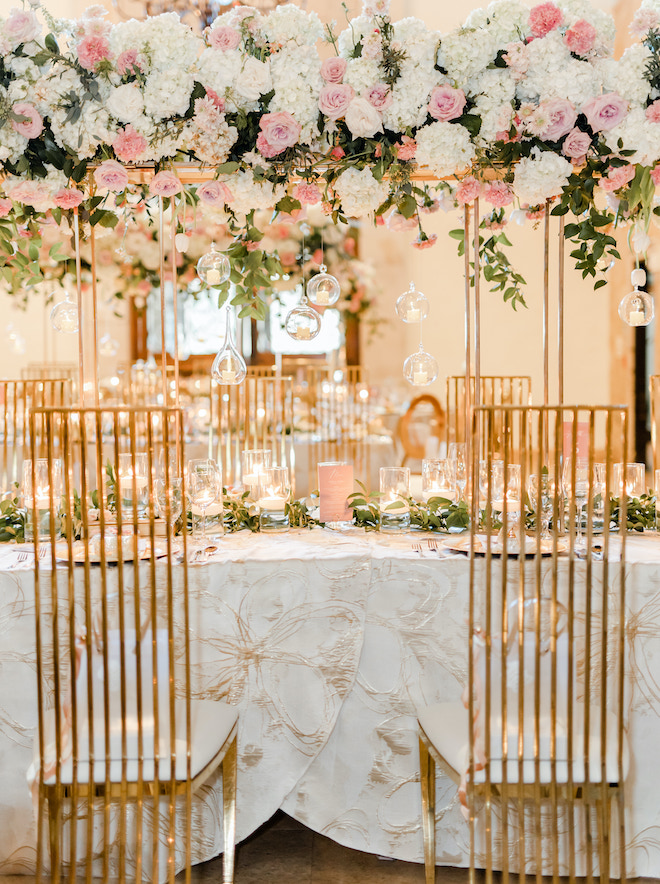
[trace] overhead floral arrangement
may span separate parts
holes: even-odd
[[[439,199],[459,207],[480,198],[500,217],[509,205],[532,215],[550,199],[555,214],[573,214],[566,228],[578,269],[597,280],[600,263],[618,255],[611,229],[621,221],[632,225],[636,248],[643,251],[660,170],[660,1],[644,0],[633,24],[638,41],[617,61],[611,56],[615,30],[610,16],[581,0],[548,1],[530,8],[517,0],[501,0],[471,14],[464,26],[444,36],[413,17],[391,22],[387,0],[364,0],[363,12],[338,34],[312,14],[286,4],[265,15],[250,7],[234,7],[198,36],[174,14],[110,25],[101,7],[92,7],[76,22],[54,20],[44,9],[13,10],[0,26],[0,160],[4,177],[0,207],[0,271],[13,287],[35,284],[43,277],[40,264],[41,226],[47,217],[58,223],[78,212],[83,221],[112,228],[132,192],[159,198],[181,216],[184,202],[199,201],[230,213],[233,300],[244,314],[264,315],[263,300],[282,268],[278,257],[267,252],[254,212],[269,209],[287,215],[319,203],[333,220],[395,214],[416,226],[418,247],[433,243],[423,229],[424,211],[436,209]],[[522,300],[515,273],[492,245],[485,257],[507,298]],[[199,163],[212,168],[214,177],[191,189],[182,187],[175,163]],[[131,184],[130,164],[153,165],[156,173],[146,184]],[[445,181],[421,184],[412,174],[421,168]],[[321,42],[329,43],[334,55],[321,59]]]

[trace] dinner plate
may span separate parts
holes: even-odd
[[[93,564],[101,564],[100,544],[97,536],[91,539],[89,543],[89,551],[86,559],[86,543],[82,541],[76,541],[72,544],[73,562],[77,564],[84,564],[86,560]],[[118,547],[116,543],[116,536],[106,538],[105,549],[105,561],[110,564],[119,562]],[[135,552],[134,538],[126,534],[122,539],[122,561],[129,562],[134,560]],[[149,537],[139,537],[137,544],[137,560],[148,560],[151,556],[151,542]],[[158,538],[154,551],[155,558],[161,558],[167,556],[167,546],[163,538]],[[66,543],[57,543],[57,557],[59,561],[68,561],[68,547]],[[180,547],[179,543],[173,543],[171,548],[173,556],[180,552]]]
[[[549,556],[553,554],[554,544],[552,538],[542,539],[540,543],[540,551],[537,547],[537,540],[535,536],[525,537],[525,556],[535,556],[539,551],[541,556]],[[445,542],[445,548],[457,552],[469,554],[471,547],[470,536],[456,539],[451,539]],[[475,537],[474,546],[475,555],[484,557],[487,553],[487,537],[483,535]],[[517,558],[520,554],[520,541],[511,537],[507,543],[507,556]],[[490,552],[492,557],[500,557],[503,553],[503,544],[494,536],[490,542]],[[558,554],[568,552],[568,544],[564,541],[560,541],[557,545]]]

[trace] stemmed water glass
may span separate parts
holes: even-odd
[[[451,443],[449,449],[449,459],[453,461],[454,465],[454,473],[455,483],[458,490],[458,498],[459,502],[465,500],[465,491],[468,481],[468,467],[467,448],[465,443]]]
[[[529,474],[527,481],[527,491],[531,507],[537,515],[541,528],[540,539],[545,541],[550,535],[549,526],[553,511],[555,491],[554,483],[546,471],[540,474]]]
[[[202,512],[202,530],[203,542],[205,543],[207,538],[206,521],[206,513],[209,507],[218,499],[222,500],[222,486],[216,463],[211,459],[193,459],[188,462],[188,493],[192,504],[198,507]]]
[[[493,510],[498,511],[503,514],[502,522],[506,511],[508,522],[508,536],[515,536],[516,529],[522,510],[521,481],[521,467],[517,464],[507,464],[506,469],[506,482],[505,478],[505,465],[503,461],[493,461],[491,467],[491,502]]]
[[[156,491],[159,510],[161,517],[167,519],[169,514],[168,527],[174,525],[181,515],[183,510],[183,504],[182,489],[183,483],[180,477],[170,477],[167,483],[164,478],[159,478],[156,483]]]
[[[589,466],[586,460],[578,459],[573,466],[572,459],[568,458],[564,462],[562,479],[565,494],[569,498],[574,497],[577,513],[577,523],[576,544],[580,545],[582,541],[582,509],[588,505],[589,499]]]

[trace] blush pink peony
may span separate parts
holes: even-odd
[[[350,103],[354,96],[354,91],[351,86],[340,84],[328,84],[321,89],[319,96],[319,110],[326,116],[333,120],[343,117]]]
[[[597,36],[597,32],[593,25],[583,19],[579,19],[572,27],[568,29],[564,37],[564,41],[572,53],[579,56],[585,56],[593,47]]]
[[[204,183],[197,188],[197,195],[202,202],[212,207],[222,208],[233,199],[232,193],[225,184],[216,180],[212,180]]]
[[[172,171],[164,170],[156,174],[150,183],[149,190],[151,194],[167,198],[179,193],[184,189],[178,177]]]
[[[122,129],[112,142],[112,146],[118,159],[124,162],[134,162],[141,157],[147,148],[148,144],[146,138],[134,129],[133,125],[129,125]]]
[[[301,127],[291,114],[285,111],[264,114],[259,121],[261,130],[257,139],[257,149],[267,158],[278,155],[288,148],[293,146],[298,142],[301,131]]]
[[[375,108],[381,112],[389,107],[392,103],[392,96],[390,87],[387,84],[379,82],[370,87],[364,95],[367,101]]]
[[[95,182],[99,187],[107,189],[113,192],[121,192],[126,189],[128,182],[128,175],[126,169],[118,162],[114,160],[105,160],[94,172],[94,178]]]
[[[455,193],[455,198],[459,205],[471,203],[480,196],[481,190],[481,184],[472,176],[468,176],[461,181],[458,186]]]
[[[96,36],[89,36],[80,41],[77,47],[78,60],[83,68],[90,71],[94,71],[99,63],[109,58],[110,53],[108,40],[104,37]]]
[[[75,188],[63,188],[55,193],[53,200],[56,207],[67,210],[75,208],[80,205],[84,198],[83,192]]]
[[[41,27],[35,13],[29,10],[21,10],[17,8],[12,8],[8,17],[2,27],[2,34],[14,47],[34,40],[41,34]]]
[[[564,136],[568,134],[574,126],[577,118],[577,113],[571,102],[565,99],[560,98],[556,98],[543,102],[540,106],[547,120],[547,122],[541,133],[542,138],[549,141],[557,141]]]
[[[408,136],[402,136],[401,144],[395,144],[394,148],[397,158],[402,161],[408,161],[414,159],[417,149],[417,144],[415,140]]]
[[[558,6],[551,2],[545,2],[533,7],[530,11],[529,18],[529,25],[533,35],[538,38],[544,37],[559,26],[562,22],[563,16],[561,11]]]
[[[483,195],[486,201],[497,208],[501,208],[510,205],[513,201],[513,194],[509,186],[504,181],[494,181],[484,186]]]
[[[138,50],[133,48],[124,51],[118,56],[116,64],[118,72],[123,76],[133,74],[137,71],[143,71],[144,67],[138,56]]]
[[[649,105],[646,109],[646,117],[647,121],[654,123],[660,123],[660,100],[656,100]]]
[[[321,66],[320,72],[322,77],[326,83],[331,83],[336,84],[341,83],[345,74],[347,67],[347,63],[346,59],[338,57],[333,57],[324,60]]]
[[[220,26],[209,31],[207,37],[209,45],[213,48],[222,51],[230,51],[235,49],[239,46],[241,39],[241,35],[239,31],[229,26]]]
[[[636,166],[632,164],[628,164],[620,167],[610,167],[606,176],[601,179],[600,184],[601,188],[607,192],[615,191],[628,184],[635,177]]]
[[[11,127],[28,139],[36,138],[43,132],[43,122],[42,118],[34,106],[28,103],[22,102],[18,102],[12,108],[12,114],[26,118],[22,120],[12,120]]]
[[[456,119],[462,115],[466,102],[466,98],[464,92],[460,89],[456,89],[448,85],[442,85],[434,88],[428,106],[428,111],[433,118],[439,121],[445,122]]]
[[[607,131],[615,127],[625,118],[628,108],[627,102],[617,93],[609,93],[591,98],[583,107],[582,111],[587,118],[589,125],[594,132]]]
[[[322,195],[320,190],[316,184],[304,182],[300,182],[292,189],[292,194],[293,198],[298,200],[303,205],[314,205],[320,202],[322,198]]]

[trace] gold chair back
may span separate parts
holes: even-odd
[[[659,435],[660,409],[660,375],[652,375],[649,380],[650,396],[651,439],[652,453],[652,466],[654,471],[653,478],[655,478],[655,470],[660,469],[660,451],[658,446],[660,445]]]
[[[225,385],[213,383],[211,395],[211,424],[214,437],[211,447],[212,454],[222,469],[224,486],[235,486],[241,483],[241,452],[246,449],[266,449],[272,452],[273,466],[289,466],[292,485],[295,481],[294,438],[294,409],[293,380],[287,377],[248,376],[241,385]]]
[[[434,437],[438,442],[444,434],[446,417],[442,407],[436,397],[428,394],[424,394],[413,399],[405,413],[400,417],[397,427],[397,437],[403,451],[402,466],[410,459],[421,462],[426,456],[426,442],[429,436]],[[419,420],[420,412],[424,413],[424,420]]]
[[[40,877],[44,863],[43,830],[47,819],[51,880],[59,882],[63,863],[72,881],[79,870],[90,883],[93,877],[124,880],[132,870],[136,880],[173,880],[177,870],[191,867],[192,792],[222,763],[225,798],[225,881],[232,881],[235,808],[236,713],[222,703],[193,700],[186,525],[177,539],[173,536],[185,498],[183,419],[180,409],[156,408],[140,409],[123,406],[103,409],[45,408],[30,411],[31,440],[36,440],[36,424],[45,424],[47,483],[44,487],[36,443],[31,443],[32,471],[25,493],[29,525],[36,526],[35,565],[36,660],[39,707],[39,723],[33,774],[39,800],[37,865]],[[199,738],[212,742],[201,749]]]
[[[0,493],[5,493],[11,490],[13,484],[21,481],[23,460],[28,457],[29,433],[29,411],[35,407],[69,405],[72,400],[72,380],[61,377],[33,380],[0,380],[0,468]],[[38,421],[34,424],[36,435],[35,444],[41,456],[45,456],[46,437],[43,423]]]

